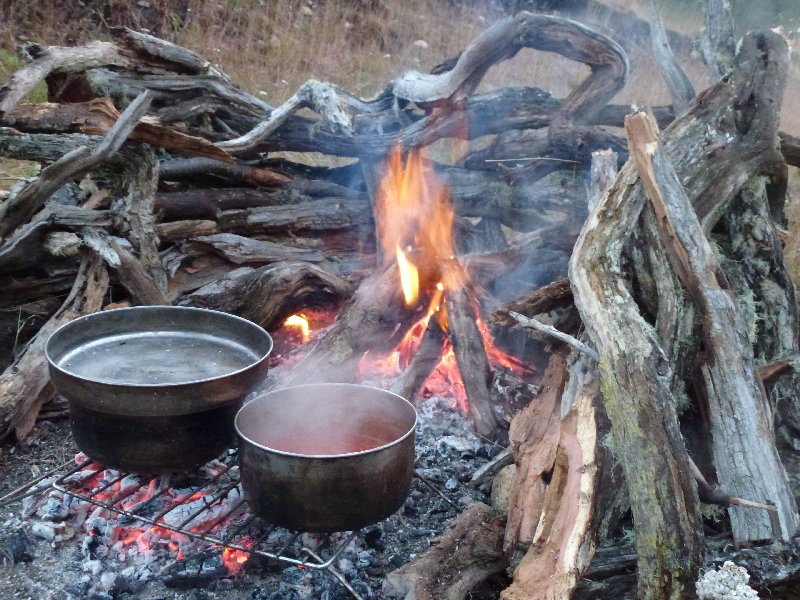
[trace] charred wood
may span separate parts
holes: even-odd
[[[269,329],[277,326],[282,319],[304,307],[339,301],[353,293],[351,284],[315,265],[293,261],[254,269],[244,268],[234,270],[225,278],[205,286],[183,298],[179,304],[232,312],[249,319]]]
[[[492,408],[491,381],[491,371],[480,331],[475,320],[478,315],[476,302],[466,287],[462,286],[456,289],[446,286],[444,307],[447,315],[447,334],[452,346],[461,376],[469,405],[470,414],[478,434],[489,439],[495,439],[498,434],[498,425]],[[452,263],[446,268],[460,270],[460,266]]]
[[[441,326],[437,315],[433,315],[429,320],[417,350],[404,372],[395,380],[389,390],[409,400],[415,398],[423,384],[441,359],[445,341],[447,337]]]

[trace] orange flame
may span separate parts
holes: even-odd
[[[283,323],[285,327],[297,327],[300,331],[303,343],[308,341],[310,334],[310,329],[308,320],[304,315],[300,314],[301,315],[292,315],[286,319]]]
[[[438,181],[431,167],[424,162],[418,151],[411,151],[404,164],[399,147],[394,149],[389,158],[385,174],[379,187],[376,209],[378,237],[380,241],[385,263],[397,260],[406,304],[413,307],[419,299],[419,285],[429,287],[443,276],[441,265],[454,254],[452,231],[454,211],[446,190]]]

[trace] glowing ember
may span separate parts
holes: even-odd
[[[301,315],[292,315],[285,320],[283,324],[286,327],[298,328],[301,334],[301,338],[303,343],[307,342],[310,336],[310,329],[308,320],[304,315],[300,314]]]
[[[225,548],[222,553],[221,557],[224,565],[231,574],[238,574],[244,567],[249,558],[249,553],[237,549],[229,548]]]

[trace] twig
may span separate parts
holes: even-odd
[[[499,163],[506,162],[529,161],[549,161],[569,163],[580,164],[580,161],[567,159],[563,159],[550,157],[523,157],[519,158],[495,159],[485,159],[484,162]]]
[[[36,478],[13,490],[0,498],[0,507],[10,502],[18,500],[26,496],[22,493],[29,490],[48,477],[54,474],[75,460],[71,457],[69,460],[47,471]]]
[[[599,356],[596,351],[577,339],[570,335],[560,331],[553,327],[545,324],[532,317],[527,317],[519,313],[513,311],[509,311],[509,315],[522,326],[538,330],[556,338],[582,352],[599,363]]]

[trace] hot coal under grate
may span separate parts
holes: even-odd
[[[78,500],[115,513],[121,518],[153,528],[158,528],[218,547],[229,560],[242,562],[253,555],[308,569],[324,570],[334,577],[356,598],[362,598],[333,565],[344,550],[358,535],[357,531],[332,534],[310,534],[297,531],[290,532],[265,522],[249,512],[239,483],[238,467],[214,461],[184,480],[177,495],[171,477],[151,477],[111,470],[112,478],[104,467],[80,456],[75,460],[63,465],[38,486],[27,492],[42,492],[42,485],[47,482],[50,488]]]

